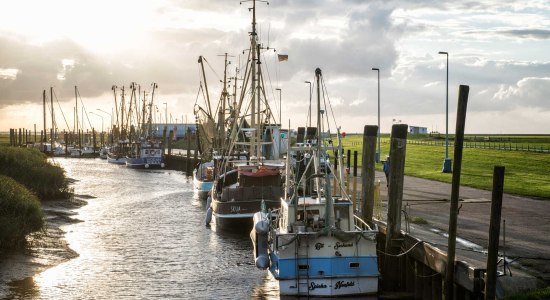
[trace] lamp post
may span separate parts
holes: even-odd
[[[449,160],[448,153],[448,80],[449,76],[448,55],[449,57],[448,52],[440,51],[438,54],[446,55],[446,131],[445,140],[446,144],[445,157],[442,172],[447,173],[448,173],[452,172],[452,162],[450,158]]]
[[[167,111],[167,104],[166,102],[162,103],[165,105],[165,121],[166,125],[168,124]]]
[[[112,114],[105,111],[102,111],[104,110],[97,108],[99,109],[95,109],[110,116],[111,118],[110,128],[112,128],[112,124],[113,122],[112,118]]]
[[[312,119],[311,110],[312,93],[311,84],[313,84],[309,81],[305,81],[304,83],[308,83],[309,85],[309,127],[313,126],[311,124]]]
[[[101,118],[102,123],[102,127],[100,128],[102,128],[101,132],[103,133],[103,127],[104,129],[103,125],[104,125],[103,121],[103,117],[100,115],[93,112],[90,112],[90,114],[92,114]]]
[[[279,91],[279,104],[280,108],[279,109],[279,115],[280,129],[282,129],[282,101],[281,103],[282,92],[281,88],[276,88],[277,91]],[[280,157],[281,145],[281,133],[279,129],[278,140],[278,151]]]
[[[100,115],[93,112],[91,112],[89,113],[97,116],[101,118],[102,125],[101,128],[101,136],[100,134],[102,144],[101,145],[103,148],[104,144],[104,127],[103,116]],[[95,148],[95,145],[94,146]]]
[[[377,75],[378,81],[377,85],[378,87],[378,91],[377,95],[378,101],[378,150],[376,154],[376,162],[379,163],[380,161],[381,150],[380,133],[380,87],[380,72],[379,68],[372,68],[373,71],[377,71]]]

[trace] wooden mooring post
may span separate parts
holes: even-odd
[[[403,190],[405,159],[408,124],[393,124],[390,141],[390,156],[391,160],[389,178],[388,204],[387,223],[385,246],[385,252],[389,255],[384,255],[382,267],[383,274],[382,281],[382,286],[384,291],[400,291],[404,288],[400,276],[399,259],[393,255],[400,254],[401,240],[401,217]]]
[[[378,130],[378,126],[372,125],[364,125],[363,144],[363,150],[361,174],[362,180],[362,212],[361,216],[366,223],[372,224],[373,218],[374,205],[375,183],[374,184],[375,177],[376,151],[376,142]]]
[[[496,287],[497,267],[498,251],[499,247],[500,227],[502,204],[504,180],[504,176],[505,166],[495,166],[493,176],[493,184],[491,208],[489,235],[489,244],[488,249],[486,279],[485,293],[486,299],[491,300],[496,298]]]
[[[454,162],[455,164],[452,176],[452,184],[449,223],[448,238],[447,263],[447,270],[445,280],[445,291],[446,299],[454,299],[454,285],[456,244],[457,228],[458,208],[460,184],[460,178],[462,161],[464,134],[466,112],[469,90],[469,86],[464,85],[460,85],[459,90],[455,135],[454,152]]]

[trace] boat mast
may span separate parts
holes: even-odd
[[[250,51],[252,52],[251,70],[252,80],[251,86],[252,90],[251,115],[251,128],[255,129],[251,138],[250,149],[250,155],[259,158],[259,154],[257,143],[259,139],[259,132],[260,130],[259,125],[260,124],[256,125],[256,99],[258,96],[256,92],[256,59],[257,61],[256,54],[257,43],[256,36],[256,10],[255,0],[253,0],[253,6],[252,10],[253,16],[252,22],[251,43]],[[258,104],[259,107],[259,101]]]
[[[46,90],[43,90],[43,121],[44,135],[42,141],[42,142],[46,142],[47,140],[47,128],[46,121]],[[43,150],[45,149],[40,149]]]
[[[126,134],[125,136],[124,119],[125,100],[124,89],[125,89],[123,85],[121,91],[121,123],[120,128],[121,126],[121,139],[124,140],[125,140]]]
[[[115,109],[116,118],[116,122],[117,132],[116,130],[117,136],[117,140],[120,140],[120,134],[119,119],[118,117],[119,113],[117,99],[117,92],[116,94],[117,86],[113,84],[112,89],[114,93]]]
[[[219,112],[218,128],[219,138],[219,145],[220,149],[224,149],[225,135],[225,120],[226,106],[226,102],[228,98],[227,85],[227,72],[228,60],[227,62],[228,54],[226,53],[223,55],[225,56],[224,63],[224,72],[223,89],[221,97],[221,112]]]
[[[207,107],[209,116],[212,116],[212,113],[210,100],[209,95],[206,78],[204,69],[203,60],[205,60],[203,56],[199,56],[199,60],[198,61],[200,64],[203,77],[203,81],[205,86],[205,90],[207,99]]]
[[[149,114],[148,123],[149,136],[151,137],[152,135],[152,120],[153,108],[152,110],[153,105],[155,90],[159,86],[155,83],[152,83],[152,89],[153,87],[151,98]]]
[[[78,125],[78,99],[77,94],[78,94],[77,90],[77,86],[75,84],[75,129],[74,131],[77,135],[79,130]]]
[[[315,155],[314,160],[315,174],[320,174],[320,167],[321,145],[321,113],[320,90],[320,79],[322,75],[320,70],[322,69],[318,68],[315,70],[315,74],[317,82],[317,135],[316,139],[317,139],[316,145],[317,151],[317,155]],[[318,199],[320,199],[321,193],[321,183],[320,177],[317,176],[315,179],[315,183],[317,191]]]
[[[55,120],[54,111],[53,100],[53,87],[50,87],[51,113],[52,129],[51,137],[51,151],[53,155],[54,147],[55,126],[54,127]]]

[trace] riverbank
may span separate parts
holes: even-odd
[[[76,210],[85,205],[90,197],[76,195],[72,198],[67,200],[54,200],[42,202],[42,206],[45,218],[44,230],[29,235],[27,238],[28,244],[23,249],[15,250],[0,250],[0,289],[0,299],[19,299],[28,297],[38,293],[37,287],[34,285],[33,276],[49,268],[60,264],[73,258],[78,257],[79,254],[72,250],[65,239],[65,232],[61,227],[71,224],[81,222],[77,217]]]

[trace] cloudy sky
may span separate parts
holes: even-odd
[[[264,67],[268,72],[268,95],[278,106],[278,87],[282,90],[283,118],[299,126],[304,122],[309,100],[309,85],[303,81],[313,81],[315,67],[321,68],[331,101],[343,130],[349,132],[361,132],[364,125],[377,123],[377,74],[372,68],[380,68],[381,132],[390,132],[393,121],[425,127],[430,131],[445,132],[445,113],[446,57],[437,53],[443,51],[449,52],[449,131],[454,132],[459,84],[470,85],[466,133],[550,133],[550,2],[541,0],[522,1],[500,0],[472,1],[398,0],[391,1],[333,0],[272,0],[268,4],[258,3],[258,28],[262,45],[277,50],[263,52]],[[54,89],[56,110],[61,107],[69,124],[73,124],[74,86],[77,86],[87,111],[110,110],[114,104],[111,86],[128,87],[132,81],[140,84],[143,90],[150,91],[152,82],[158,83],[155,101],[162,112],[165,108],[174,118],[193,120],[192,109],[197,99],[200,81],[198,58],[202,54],[208,62],[205,66],[211,97],[217,98],[221,89],[220,80],[223,76],[223,53],[231,55],[230,76],[235,76],[234,66],[242,65],[251,24],[250,2],[239,4],[239,0],[167,0],[145,1],[117,0],[18,0],[3,4],[0,13],[0,132],[17,127],[32,128],[35,123],[41,129],[42,115],[42,90]],[[97,129],[101,126],[101,118],[93,114],[89,119]],[[276,54],[288,54],[288,61],[278,62]],[[110,118],[101,112],[107,127]]]

